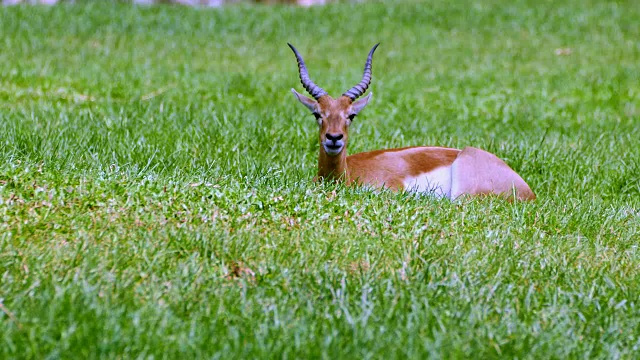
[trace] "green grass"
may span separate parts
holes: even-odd
[[[1,7],[0,19],[0,358],[498,358],[634,358],[640,350],[640,9],[634,1],[467,1],[341,3],[317,8],[235,6],[219,9],[193,9],[174,6],[140,7],[95,3],[50,7]],[[292,86],[301,91],[294,57],[285,42],[294,43],[305,56],[312,78],[332,94],[339,94],[359,81],[368,49],[380,40],[374,61],[373,100],[352,125],[350,153],[408,145],[477,146],[498,154],[526,179],[539,197],[535,203],[509,203],[491,198],[452,203],[431,198],[313,183],[318,145],[315,121],[288,91]],[[571,48],[570,55],[556,55],[558,48]]]

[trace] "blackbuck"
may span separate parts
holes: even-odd
[[[463,195],[496,195],[510,199],[535,200],[535,195],[525,181],[503,161],[493,154],[477,148],[467,147],[461,150],[452,148],[423,146],[378,150],[347,156],[348,132],[350,124],[371,99],[371,93],[358,100],[366,91],[371,83],[372,69],[372,57],[379,44],[375,45],[368,54],[362,79],[359,83],[335,99],[310,79],[304,60],[294,46],[288,44],[296,56],[301,83],[313,99],[292,90],[297,99],[314,114],[319,127],[319,138],[318,179],[344,181],[348,184],[353,184],[425,193],[440,197],[455,199]]]

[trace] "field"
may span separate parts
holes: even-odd
[[[632,1],[433,1],[346,2],[312,8],[236,5],[218,9],[198,9],[174,6],[140,7],[98,2],[50,7],[26,6],[0,7],[0,358],[525,358],[634,358],[640,354],[640,8]],[[349,153],[409,145],[476,146],[500,155],[529,183],[539,197],[534,203],[511,203],[492,198],[452,202],[407,194],[314,183],[318,148],[315,119],[291,96],[290,87],[302,91],[294,57],[285,43],[292,42],[305,57],[312,79],[336,96],[359,82],[368,49],[380,41],[373,63],[373,100],[351,126]]]

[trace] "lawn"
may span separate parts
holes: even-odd
[[[634,1],[434,1],[343,2],[315,8],[235,5],[214,10],[173,6],[140,7],[98,2],[48,7],[26,6],[0,7],[0,358],[512,358],[634,358],[640,353],[640,9]],[[349,153],[409,145],[476,146],[498,154],[528,182],[539,198],[529,204],[486,198],[453,202],[408,194],[314,183],[318,148],[315,119],[291,96],[290,87],[301,91],[295,59],[285,43],[292,42],[305,57],[313,81],[335,96],[359,82],[367,52],[374,43],[381,42],[373,61],[373,100],[351,125]]]

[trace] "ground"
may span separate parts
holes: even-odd
[[[640,352],[640,146],[640,8],[632,1],[433,1],[345,2],[314,8],[239,5],[213,9],[166,6],[149,7],[95,2],[50,7],[22,6],[0,9],[0,358],[345,358],[504,357],[533,358],[632,358]],[[451,202],[427,197],[313,183],[318,147],[316,121],[290,94],[292,86],[301,92],[295,60],[286,43],[293,43],[305,57],[312,79],[334,96],[359,82],[367,51],[381,41],[373,62],[373,100],[354,122],[350,132],[350,152],[417,145],[483,148],[500,156],[528,182],[539,198],[531,204],[488,198]]]

